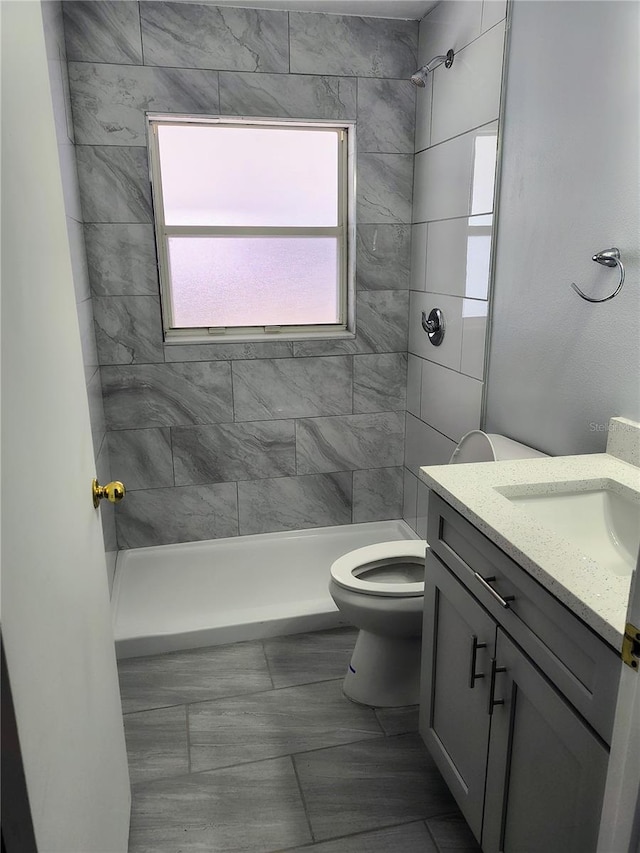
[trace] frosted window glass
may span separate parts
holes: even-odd
[[[158,134],[163,190],[165,223],[170,226],[302,226],[333,227],[338,225],[338,132],[330,130],[172,125],[158,125]]]
[[[301,238],[297,237],[259,238],[233,237],[170,237],[168,242],[172,289],[173,326],[179,328],[191,327],[336,324],[339,320],[337,258],[337,239],[332,237]]]

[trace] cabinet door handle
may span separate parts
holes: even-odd
[[[485,578],[477,572],[472,572],[476,578],[482,585],[494,598],[502,607],[507,608],[509,607],[509,602],[515,600],[515,596],[511,596],[503,597],[490,585],[489,581],[494,581],[497,579],[493,576]]]
[[[469,686],[472,690],[475,686],[475,681],[485,677],[485,673],[476,673],[476,666],[477,650],[488,647],[486,643],[478,643],[477,636],[473,634],[472,640]]]
[[[488,705],[488,713],[491,717],[494,707],[498,705],[504,705],[504,699],[498,700],[494,699],[495,685],[496,673],[503,673],[507,671],[506,667],[498,667],[495,657],[491,662],[490,683]]]

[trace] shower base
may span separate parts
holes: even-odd
[[[327,591],[331,562],[349,551],[378,542],[418,538],[404,521],[382,521],[290,532],[263,534],[120,551],[118,555],[112,598],[112,615],[117,657],[124,658],[337,627],[345,622]]]

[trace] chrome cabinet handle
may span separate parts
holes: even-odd
[[[485,578],[475,571],[473,573],[476,578],[482,585],[494,598],[502,607],[507,608],[509,607],[509,602],[515,600],[515,596],[509,596],[503,597],[490,585],[489,581],[494,581],[497,579],[493,576]]]
[[[470,672],[469,685],[470,689],[474,689],[476,680],[486,677],[484,673],[477,673],[476,670],[477,650],[488,647],[486,643],[478,643],[477,635],[472,635],[472,643],[470,667]]]
[[[495,685],[496,673],[503,673],[507,671],[506,667],[498,667],[496,659],[492,658],[491,665],[490,682],[488,704],[488,713],[491,717],[494,707],[498,705],[504,705],[505,703],[504,699],[498,700],[494,699]]]

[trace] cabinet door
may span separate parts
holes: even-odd
[[[425,580],[425,607],[423,637],[420,726],[421,735],[475,836],[480,841],[482,819],[490,718],[487,711],[488,699],[489,663],[494,654],[496,626],[492,619],[432,552],[428,549]]]
[[[594,853],[596,845],[608,758],[606,746],[514,643],[498,628],[496,660],[499,669],[506,668],[495,676],[494,698],[504,703],[493,708],[487,777],[487,787],[482,844],[485,853]]]

